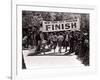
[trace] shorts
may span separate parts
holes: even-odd
[[[58,41],[58,46],[61,47],[63,43],[61,42],[63,41]]]

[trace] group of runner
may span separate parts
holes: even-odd
[[[54,54],[57,47],[58,45],[59,51],[57,52],[61,53],[62,46],[64,48],[66,48],[65,52],[67,52],[68,42],[68,35],[66,31],[66,34],[61,33],[63,32],[57,32],[59,33],[55,32],[54,32],[52,33],[48,33],[47,35],[48,37],[46,41],[48,46],[49,46],[49,49],[54,49]]]
[[[37,30],[39,31],[34,32],[34,33],[30,31],[30,33],[28,30],[28,34],[23,37],[23,46],[24,48],[23,49],[27,48],[25,49],[27,49],[36,47],[34,48],[36,48],[34,54],[35,55],[41,54],[43,52],[54,50],[54,54],[57,47],[58,47],[58,49],[57,53],[62,53],[62,49],[66,50],[65,51],[65,54],[63,55],[67,55],[73,53],[78,56],[78,58],[82,60],[84,64],[89,64],[89,35],[88,31],[83,32],[81,31],[64,31],[60,32],[62,31],[58,32],[47,32],[47,33]]]

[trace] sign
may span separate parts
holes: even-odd
[[[73,30],[79,30],[80,28],[80,24],[79,19],[74,19],[76,20],[66,21],[43,21],[43,26],[42,30],[43,32],[47,32],[60,31]]]

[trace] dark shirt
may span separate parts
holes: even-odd
[[[37,34],[36,37],[36,41],[37,41],[41,40],[40,35],[41,34]]]

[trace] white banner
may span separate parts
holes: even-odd
[[[67,21],[43,21],[43,26],[42,30],[43,32],[47,32],[60,31],[73,30],[79,30],[80,28],[80,24],[79,19],[73,19],[75,20]]]

